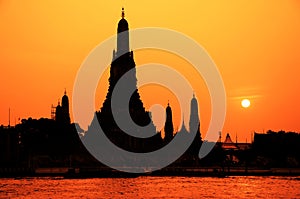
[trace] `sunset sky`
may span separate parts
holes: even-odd
[[[223,134],[229,132],[234,140],[237,134],[239,142],[250,141],[250,134],[255,131],[261,132],[271,130],[300,131],[300,2],[296,0],[210,1],[199,0],[185,1],[163,1],[159,0],[145,1],[98,1],[94,0],[84,1],[29,0],[25,1],[9,0],[0,0],[0,51],[1,83],[0,124],[8,125],[8,110],[11,109],[11,124],[18,123],[18,118],[31,118],[50,117],[51,104],[57,105],[58,99],[62,98],[65,87],[69,97],[72,101],[72,91],[77,72],[81,64],[90,51],[107,38],[116,33],[117,24],[121,17],[121,7],[125,6],[125,17],[129,23],[130,29],[148,27],[159,27],[172,29],[180,32],[192,38],[205,48],[216,64],[223,78],[227,97],[227,114]],[[179,70],[191,81],[194,86],[200,109],[201,129],[204,135],[208,127],[211,112],[208,92],[202,78],[193,76],[191,71],[185,69],[189,63],[180,58],[165,52],[141,50],[134,53],[137,67],[142,64],[153,62],[166,64]],[[177,109],[177,101],[172,94],[161,88],[150,88],[144,87],[139,91],[147,110],[153,102],[158,102],[166,107],[168,99],[173,109],[175,129],[180,127],[179,120],[181,113]],[[100,108],[107,91],[107,76],[103,76],[96,97],[96,109]],[[240,101],[247,97],[251,103],[250,108],[243,108]],[[161,94],[161,99],[150,99],[158,90]]]

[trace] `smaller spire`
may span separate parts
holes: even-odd
[[[66,95],[66,89],[65,87],[64,95]]]
[[[193,90],[193,98],[195,98],[195,92]]]
[[[169,101],[168,99],[168,104],[167,104],[169,107]]]
[[[180,132],[188,132],[185,125],[184,119],[184,115],[183,113],[182,120],[183,118],[182,125]]]
[[[124,7],[122,7],[122,15],[121,15],[123,19],[125,16]]]

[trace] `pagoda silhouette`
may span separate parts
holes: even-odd
[[[134,52],[129,50],[129,28],[127,20],[125,18],[124,8],[122,8],[122,17],[118,24],[117,31],[117,49],[113,51],[112,61],[110,69],[109,85],[107,95],[102,107],[96,114],[89,127],[88,133],[94,130],[95,122],[99,122],[100,126],[107,137],[116,145],[128,151],[137,152],[147,152],[156,150],[161,147],[162,140],[160,132],[157,132],[150,115],[145,109],[137,88],[137,83],[135,63],[133,53]],[[152,137],[140,138],[132,136],[122,130],[118,125],[114,118],[112,110],[112,95],[115,87],[120,79],[129,71],[130,71],[129,75],[126,75],[125,84],[121,86],[124,90],[128,89],[134,91],[129,100],[128,109],[132,120],[136,125],[143,127],[148,125],[149,128],[151,132],[139,132],[142,134],[154,135]],[[116,112],[122,113],[122,108]],[[114,108],[118,109],[118,107],[113,107]]]

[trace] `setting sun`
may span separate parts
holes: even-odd
[[[249,104],[251,104],[249,99],[243,99],[241,102],[242,107],[247,108],[251,105]]]

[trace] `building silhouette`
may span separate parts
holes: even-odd
[[[177,162],[180,165],[190,166],[194,166],[199,164],[199,160],[198,155],[200,148],[202,144],[202,140],[200,130],[200,123],[198,113],[198,104],[197,99],[196,99],[194,94],[193,93],[193,97],[191,100],[190,109],[190,113],[189,130],[187,129],[183,116],[183,120],[181,128],[179,132],[177,133],[182,134],[180,135],[184,137],[191,136],[195,136],[191,144],[187,150],[184,154]]]
[[[59,101],[58,104],[56,108],[55,115],[55,119],[58,123],[63,125],[67,125],[71,123],[70,119],[69,108],[69,100],[67,94],[65,89],[65,91],[61,101],[61,106]]]
[[[198,102],[195,96],[195,94],[193,94],[193,98],[191,100],[190,114],[190,118],[189,125],[190,133],[196,133],[195,137],[188,151],[191,154],[195,156],[199,154],[198,153],[202,144],[202,141],[200,129],[200,122],[198,108]]]
[[[191,101],[190,113],[190,117],[189,126],[190,132],[194,132],[198,130],[200,126],[200,122],[198,114],[199,114],[198,109],[198,103],[196,97],[195,99],[195,95],[193,92],[193,97]]]
[[[96,112],[95,116],[89,127],[88,133],[92,131],[98,121],[106,136],[115,144],[120,147],[129,151],[137,152],[148,151],[152,151],[160,145],[154,143],[161,143],[162,141],[161,134],[156,132],[156,129],[151,119],[149,112],[145,110],[137,88],[137,83],[135,63],[133,55],[133,51],[129,51],[129,26],[127,21],[125,18],[124,8],[122,8],[122,17],[118,24],[117,31],[117,49],[113,51],[112,63],[110,69],[109,86],[106,98],[100,110]],[[114,110],[119,114],[116,115],[121,115],[129,109],[130,116],[134,123],[140,126],[144,126],[149,125],[150,132],[137,132],[143,134],[144,133],[155,135],[150,138],[138,138],[129,135],[118,126],[113,115],[111,106],[112,102],[112,96],[114,88],[121,77],[125,79],[125,83],[121,85],[121,92],[131,90],[133,91],[127,107],[118,107],[114,106]],[[123,75],[131,70],[131,73],[125,77]],[[122,102],[123,99],[116,99]]]
[[[166,142],[170,142],[172,140],[174,131],[173,125],[172,114],[172,110],[168,102],[168,105],[166,109],[166,120],[164,128],[165,135],[164,140]]]
[[[223,143],[222,144],[222,148],[225,150],[237,150],[238,148],[237,143],[234,143],[231,138],[229,133],[227,133],[226,137]]]
[[[182,137],[191,136],[189,132],[196,132],[196,135],[191,146],[186,152],[190,154],[198,154],[201,144],[200,123],[198,113],[198,103],[194,94],[191,103],[190,131],[188,131],[184,123],[183,124],[181,130],[178,132],[174,132],[172,117],[172,110],[169,104],[166,108],[166,120],[164,128],[165,136],[163,140],[160,132],[156,132],[156,130],[149,113],[145,109],[137,88],[137,83],[135,63],[133,53],[133,51],[129,51],[129,26],[125,16],[124,10],[122,7],[122,14],[117,29],[117,49],[113,50],[110,70],[109,85],[107,94],[102,106],[96,113],[86,133],[92,135],[95,130],[98,122],[105,135],[116,145],[125,150],[133,152],[148,152],[156,150],[169,143],[176,133],[181,133]],[[129,110],[130,116],[134,123],[139,126],[148,126],[151,128],[146,128],[151,132],[137,132],[141,134],[149,134],[153,135],[152,137],[142,138],[132,136],[120,128],[113,115],[112,107],[117,116],[124,115],[124,112]],[[129,90],[133,91],[128,104],[127,107],[112,106],[112,102],[113,93],[115,88],[119,88],[118,92],[125,92]],[[124,101],[124,99],[113,99],[119,101]],[[123,81],[119,86],[118,81]]]

